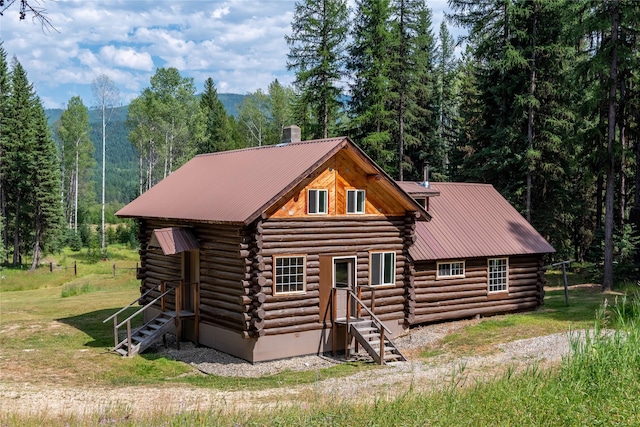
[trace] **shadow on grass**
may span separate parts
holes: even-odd
[[[119,308],[107,309],[99,310],[71,317],[56,319],[60,322],[64,323],[77,329],[89,336],[92,339],[83,345],[89,347],[113,347],[114,344],[113,319],[103,323],[104,320],[119,310]],[[135,312],[140,307],[131,307],[118,315],[118,322],[121,322]],[[141,318],[136,318],[132,323],[133,328],[141,326]],[[126,330],[126,326],[120,327],[120,333]]]

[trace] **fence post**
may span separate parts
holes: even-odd
[[[113,266],[113,278],[115,278],[116,274],[116,265],[114,261]]]
[[[53,262],[50,262],[50,267],[49,265],[50,269],[50,272],[53,272]]]
[[[74,261],[74,276],[77,276],[77,261]]]

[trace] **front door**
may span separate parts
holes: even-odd
[[[336,305],[336,315],[337,319],[346,318],[347,312],[348,290],[355,292],[356,278],[356,257],[337,257],[333,259],[333,286],[336,290],[335,294],[336,298],[334,302]],[[355,305],[352,299],[351,316],[355,315]]]

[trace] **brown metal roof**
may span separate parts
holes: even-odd
[[[398,200],[408,207],[415,207],[424,219],[429,217],[422,208],[397,187],[394,181],[366,157],[364,153],[345,137],[333,138],[229,151],[196,156],[169,176],[116,213],[120,217],[162,218],[223,223],[248,224],[259,216],[341,149],[350,147],[366,161],[372,172],[382,174],[390,190],[397,192]]]
[[[555,252],[554,248],[504,198],[491,185],[485,184],[455,183],[431,183],[432,189],[439,192],[441,196],[430,199],[429,208],[432,219],[429,223],[417,222],[416,227],[417,240],[409,250],[411,257],[415,260],[459,259],[476,257],[550,253]]]
[[[438,196],[439,192],[435,190],[431,186],[425,187],[422,182],[406,181],[396,181],[399,187],[404,191],[409,194],[413,197],[431,197]]]
[[[164,255],[171,255],[190,250],[197,249],[200,247],[197,241],[191,232],[187,229],[175,227],[169,227],[171,228],[154,229],[150,240],[148,246],[153,247],[160,247],[162,250]]]

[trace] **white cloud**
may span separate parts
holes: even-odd
[[[176,67],[184,77],[193,77],[197,88],[201,91],[206,78],[213,77],[219,92],[246,93],[265,88],[277,77],[282,84],[290,84],[294,75],[286,70],[288,48],[283,36],[289,33],[294,13],[295,0],[224,0],[206,1],[184,0],[132,0],[51,1],[41,0],[47,9],[48,16],[58,31],[43,32],[38,24],[32,24],[30,19],[21,22],[11,11],[0,18],[0,38],[9,58],[16,54],[46,105],[61,107],[72,96],[80,94],[87,105],[91,104],[90,83],[99,74],[107,74],[119,88],[125,103],[138,96],[158,67]],[[428,0],[434,12],[434,34],[447,6],[446,0]],[[350,7],[354,5],[354,0],[349,0]]]
[[[138,52],[131,48],[118,48],[109,44],[109,46],[105,46],[100,49],[100,55],[102,59],[109,61],[112,65],[144,71],[153,71],[154,65],[151,55],[146,52]]]

